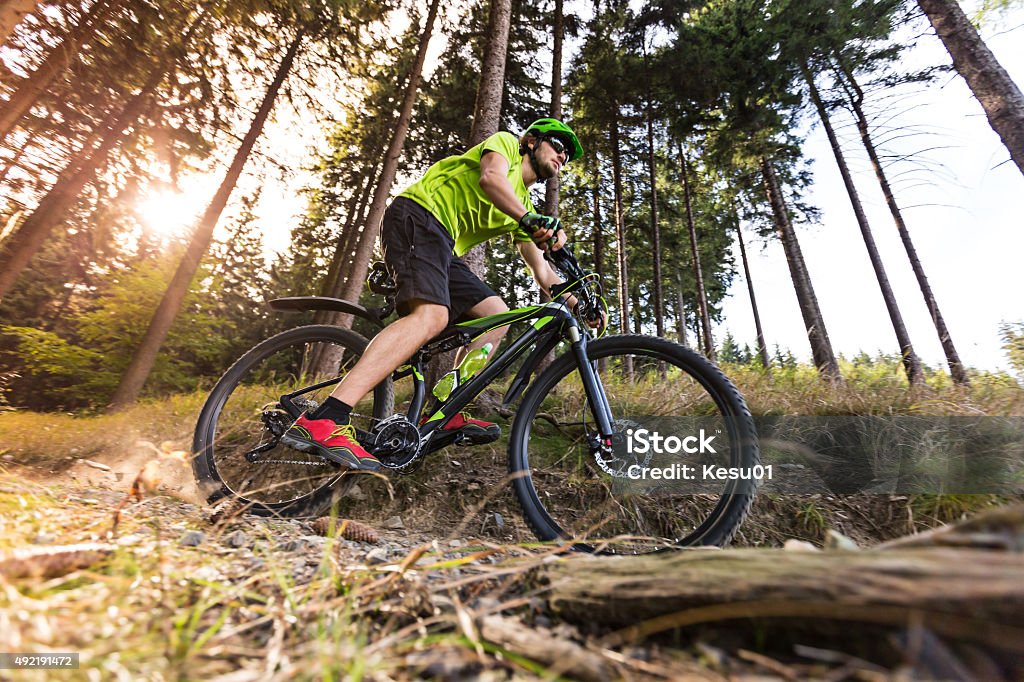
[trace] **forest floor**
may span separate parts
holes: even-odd
[[[305,520],[266,519],[235,509],[210,510],[198,499],[186,453],[196,401],[186,399],[119,415],[82,418],[14,412],[0,413],[0,627],[4,650],[79,652],[80,671],[2,671],[1,679],[395,679],[589,679],[824,680],[943,679],[980,671],[998,675],[999,666],[941,641],[923,649],[908,627],[776,628],[761,622],[734,621],[685,629],[614,648],[602,643],[608,628],[564,620],[550,608],[542,569],[568,548],[535,544],[504,481],[505,444],[443,451],[432,456],[420,473],[387,481],[369,475],[340,503],[339,516],[356,521],[339,530],[337,518],[325,529]],[[801,495],[761,495],[733,545],[768,547],[816,547],[845,552],[942,524],[1008,500],[991,496]]]

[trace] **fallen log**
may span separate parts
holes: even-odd
[[[610,646],[670,629],[733,619],[787,619],[850,621],[891,626],[922,625],[939,634],[1024,653],[1024,505],[995,509],[955,525],[893,541],[868,551],[781,551],[776,549],[688,550],[666,554],[625,557],[567,557],[546,567],[551,609],[572,621],[625,628],[604,640]]]
[[[553,611],[570,621],[626,628],[606,641],[609,646],[638,639],[660,631],[729,619],[776,618],[846,621],[902,626],[915,621],[940,634],[1024,653],[1024,556],[1015,553],[939,548],[849,552],[789,552],[771,549],[742,549],[718,551],[691,550],[662,555],[626,557],[581,557],[565,559],[550,565],[545,572],[550,582],[549,602]]]

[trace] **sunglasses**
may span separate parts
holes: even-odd
[[[565,154],[567,161],[569,157],[569,154],[567,144],[561,138],[550,136],[544,138],[552,147],[557,154]]]

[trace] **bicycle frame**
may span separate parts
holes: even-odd
[[[566,305],[566,297],[563,293],[547,304],[526,307],[457,324],[418,350],[408,363],[398,368],[392,375],[393,380],[413,375],[413,394],[406,417],[416,425],[426,404],[427,389],[423,371],[425,363],[437,353],[466,345],[489,331],[515,323],[533,320],[529,328],[489,362],[483,369],[469,380],[458,385],[446,401],[441,404],[420,428],[420,452],[424,454],[430,451],[431,440],[447,423],[497,378],[506,372],[516,359],[532,346],[533,352],[527,357],[505,395],[503,403],[509,404],[522,394],[538,364],[560,341],[569,341],[602,442],[609,445],[613,430],[610,409],[604,389],[587,352],[590,334],[581,330],[577,320]],[[297,417],[302,409],[292,401],[295,397],[341,382],[339,377],[306,387],[281,397],[280,403]],[[307,298],[303,303],[306,310],[317,306],[318,301]]]
[[[497,378],[506,372],[515,360],[529,347],[534,347],[507,391],[503,403],[508,404],[521,394],[541,359],[562,340],[568,341],[575,356],[585,390],[591,405],[595,406],[594,417],[602,437],[610,439],[612,432],[612,418],[603,386],[587,354],[589,334],[581,331],[578,322],[566,306],[564,296],[560,296],[545,305],[531,306],[463,323],[456,326],[474,330],[472,340],[487,332],[516,322],[534,320],[532,325],[470,380],[457,386],[449,398],[431,415],[420,429],[422,448],[428,448],[431,437]],[[423,407],[426,395],[426,387],[422,371],[422,359],[415,356],[411,365],[414,382],[414,392],[407,417],[415,423]]]

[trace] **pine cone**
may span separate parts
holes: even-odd
[[[332,522],[334,529],[334,535],[349,540],[368,543],[376,543],[380,541],[379,533],[369,525],[346,519],[333,519],[329,517],[320,517],[312,523],[312,528],[317,534],[327,536],[331,534]]]

